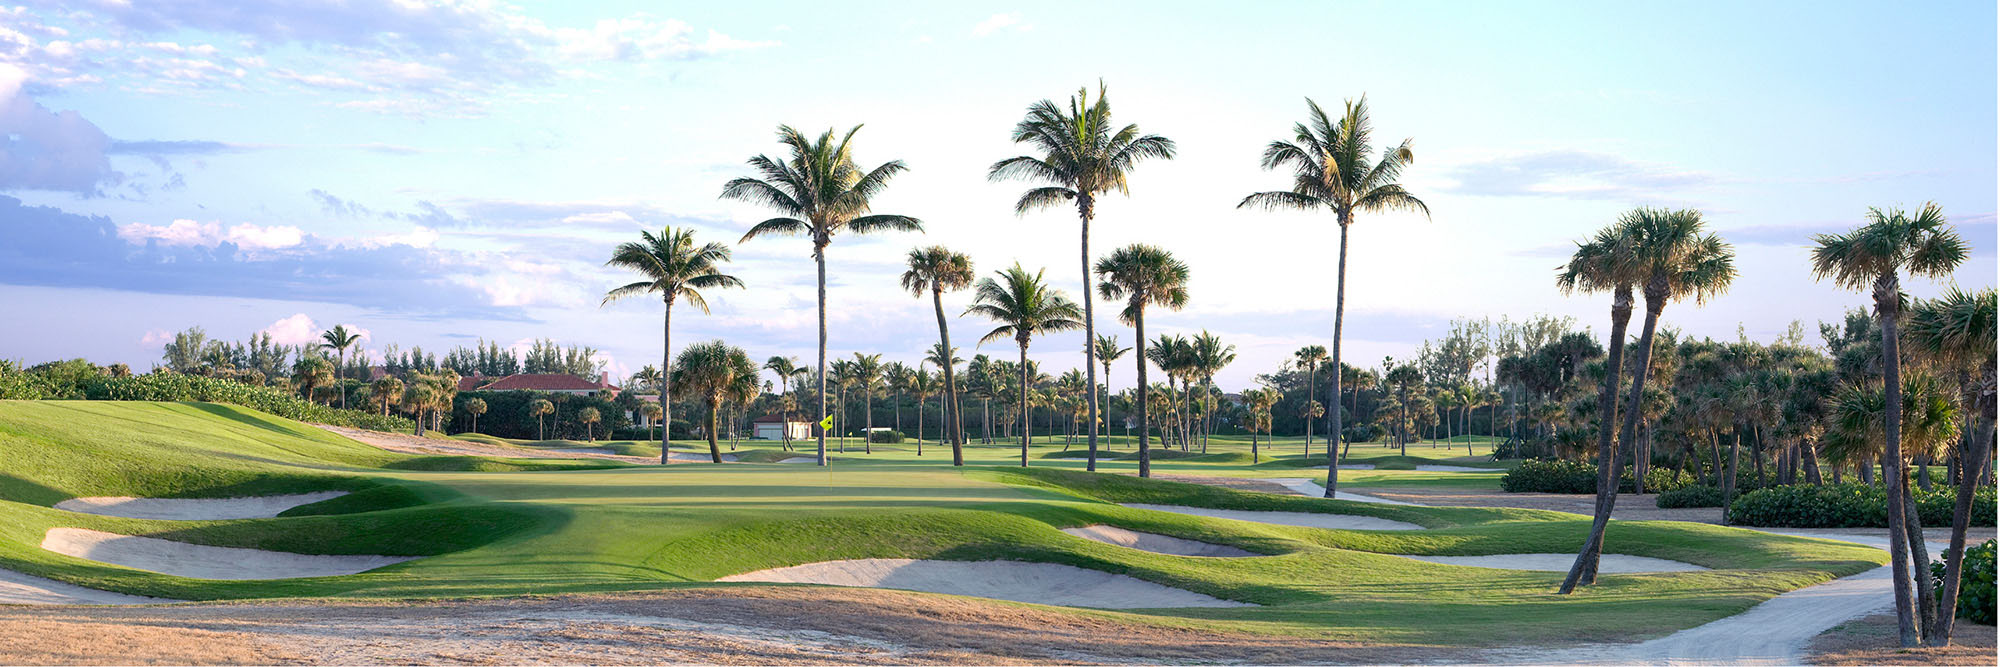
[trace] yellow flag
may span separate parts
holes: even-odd
[[[819,422],[819,425],[822,431],[831,430],[835,416],[830,414]]]

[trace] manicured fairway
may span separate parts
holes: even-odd
[[[1578,596],[1552,595],[1561,574],[1432,565],[1388,554],[1457,555],[1572,552],[1580,545],[1587,517],[1534,510],[1400,507],[1272,495],[1133,478],[1131,461],[1107,461],[1103,474],[1084,473],[1077,458],[1036,457],[1030,470],[1000,465],[1019,451],[1003,445],[973,447],[970,468],[948,467],[948,449],[902,445],[843,455],[830,467],[769,463],[605,467],[604,462],[406,456],[388,453],[301,424],[226,405],[0,401],[0,567],[109,591],[194,600],[299,596],[444,597],[746,585],[709,583],[729,574],[829,560],[877,558],[1046,561],[1115,573],[1259,607],[1131,611],[1065,611],[1148,622],[1353,640],[1452,645],[1526,644],[1539,641],[1634,639],[1699,625],[1791,589],[1874,567],[1885,559],[1874,549],[1710,526],[1659,522],[1617,522],[1610,529],[1610,551],[1698,564],[1712,571],[1608,575]],[[176,578],[61,556],[37,547],[46,530],[73,527],[207,544],[320,554],[374,554],[425,558],[358,575],[295,580],[219,581]],[[73,496],[205,497],[294,493],[351,490],[347,496],[290,510],[278,518],[223,521],[152,521],[78,514],[48,507]],[[1149,503],[1231,509],[1356,514],[1419,524],[1419,531],[1340,531],[1232,521],[1120,507],[1117,503]],[[1267,557],[1216,559],[1162,555],[1075,537],[1059,529],[1099,524],[1235,547]],[[1208,455],[1161,460],[1161,472],[1295,478],[1312,469],[1284,459],[1251,465],[1246,446],[1216,438]],[[1498,473],[1393,471],[1412,462],[1356,446],[1355,461],[1372,454],[1384,469],[1343,472],[1343,481],[1381,484],[1487,478]],[[1061,451],[1059,445],[1038,445],[1036,454]],[[1412,445],[1412,458],[1434,451]]]

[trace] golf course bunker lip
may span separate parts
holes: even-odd
[[[800,583],[907,590],[1063,606],[1117,609],[1207,607],[1251,607],[1257,605],[1222,599],[1117,574],[1059,564],[1012,561],[948,561],[900,559],[857,559],[820,562],[751,572],[719,578],[718,582]]]
[[[0,604],[47,605],[128,605],[173,603],[181,600],[165,599],[131,595],[83,587],[0,568]]]
[[[1305,478],[1272,478],[1267,480],[1283,486],[1297,494],[1321,499],[1324,495],[1325,488],[1313,479]],[[1387,499],[1374,496],[1341,491],[1337,491],[1335,499],[1379,504],[1413,506],[1414,503]]]
[[[1343,530],[1423,530],[1422,525],[1367,516],[1303,512],[1230,510],[1170,505],[1127,503],[1123,507],[1262,523]]]
[[[776,463],[785,464],[797,464],[816,463],[818,459],[816,457],[804,456],[792,457],[776,461]]]
[[[1156,553],[1182,556],[1236,558],[1265,556],[1234,547],[1150,533],[1134,531],[1113,526],[1099,524],[1075,528],[1062,528],[1062,532],[1082,538],[1117,546]]]
[[[1567,572],[1576,561],[1576,554],[1556,553],[1526,553],[1471,556],[1425,556],[1401,554],[1390,554],[1410,559],[1440,564],[1496,569],[1557,572]],[[1706,571],[1710,568],[1674,560],[1606,553],[1600,555],[1599,573],[1622,574]]]
[[[369,555],[316,555],[191,544],[156,538],[130,536],[78,528],[51,528],[47,532],[40,547],[52,552],[92,561],[181,577],[221,580],[253,580],[321,577],[354,574],[416,559],[412,557]]]
[[[78,497],[56,503],[54,509],[97,515],[141,519],[168,520],[212,520],[272,518],[289,509],[347,495],[347,491],[325,491],[299,494],[219,498]]]

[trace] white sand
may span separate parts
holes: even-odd
[[[777,463],[786,464],[812,464],[817,462],[817,457],[792,457],[777,461]]]
[[[1141,504],[1134,503],[1122,505],[1132,508],[1273,524],[1347,530],[1423,530],[1422,526],[1410,523],[1365,516],[1298,512],[1228,510],[1169,505]]]
[[[1464,466],[1444,465],[1418,465],[1414,468],[1419,471],[1448,472],[1489,472],[1500,471],[1500,469],[1494,468],[1485,468]]]
[[[47,532],[41,546],[46,550],[78,558],[182,577],[228,580],[286,579],[354,574],[412,560],[416,558],[372,555],[313,555],[242,548],[198,545],[155,538],[129,536],[78,528],[53,528]]]
[[[1373,464],[1339,464],[1336,468],[1343,470],[1372,470],[1377,467]]]
[[[1567,572],[1575,561],[1577,554],[1547,553],[1471,556],[1433,556],[1399,555],[1404,558],[1440,564],[1499,569]],[[1710,568],[1673,560],[1618,554],[1600,554],[1599,572],[1607,574],[1704,571]]]
[[[1325,487],[1316,480],[1309,478],[1273,478],[1266,480],[1279,484],[1300,495],[1317,498],[1323,498]],[[1392,500],[1378,497],[1341,491],[1337,491],[1335,499],[1392,505],[1414,505],[1414,503]]]
[[[802,583],[899,589],[1053,605],[1104,608],[1240,607],[1256,605],[1220,599],[1121,575],[1058,564],[1009,561],[968,562],[900,559],[862,559],[821,562],[733,575],[716,580],[724,582]]]
[[[80,497],[59,502],[54,507],[61,510],[99,515],[143,519],[176,520],[213,520],[275,517],[289,509],[346,495],[346,491],[326,491],[301,494],[226,498],[185,499],[175,498],[99,497]]]
[[[1078,528],[1065,528],[1061,530],[1071,535],[1100,542],[1139,550],[1172,555],[1207,557],[1253,557],[1263,555],[1233,547],[1151,533],[1139,532],[1106,525],[1094,525]]]
[[[169,603],[177,600],[136,596],[82,587],[0,568],[0,604],[49,605],[123,605]]]

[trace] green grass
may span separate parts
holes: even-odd
[[[1036,458],[1034,468],[1007,467],[1019,457],[1015,445],[969,447],[970,468],[950,468],[948,448],[907,443],[863,455],[857,442],[831,467],[774,464],[603,466],[599,462],[463,457],[448,470],[355,443],[317,429],[241,409],[207,405],[0,401],[0,567],[109,590],[187,599],[295,597],[458,597],[713,586],[716,577],[763,568],[842,558],[1013,559],[1062,563],[1123,574],[1265,607],[1081,613],[1163,624],[1351,640],[1453,645],[1531,643],[1559,638],[1633,638],[1685,628],[1742,610],[1777,593],[1873,567],[1886,560],[1876,549],[1713,526],[1658,522],[1613,522],[1606,551],[1687,561],[1717,569],[1706,572],[1602,576],[1599,584],[1570,597],[1552,594],[1561,574],[1449,567],[1386,555],[1394,553],[1451,555],[1576,551],[1587,526],[1586,516],[1532,510],[1387,506],[1263,494],[1081,471],[1080,459]],[[280,581],[210,581],[158,575],[56,555],[37,548],[45,530],[62,526],[308,553],[373,553],[429,557],[360,575]],[[209,496],[327,490],[355,492],[270,519],[200,522],[143,521],[60,512],[47,506],[74,495]],[[1124,508],[1128,502],[1369,515],[1421,524],[1424,531],[1341,531],[1250,523]],[[1071,537],[1057,529],[1099,523],[1236,546],[1270,558],[1202,559],[1153,554]],[[1161,472],[1303,477],[1310,469],[1247,460],[1247,443],[1216,438],[1208,454],[1159,461]],[[799,456],[762,443],[735,451],[747,460]],[[1129,474],[1133,462],[1106,459],[1100,469]],[[1378,475],[1495,475],[1382,470]],[[1279,440],[1281,456],[1297,457],[1300,443]],[[1357,445],[1354,457],[1392,453]],[[1033,456],[1061,449],[1039,443]]]

